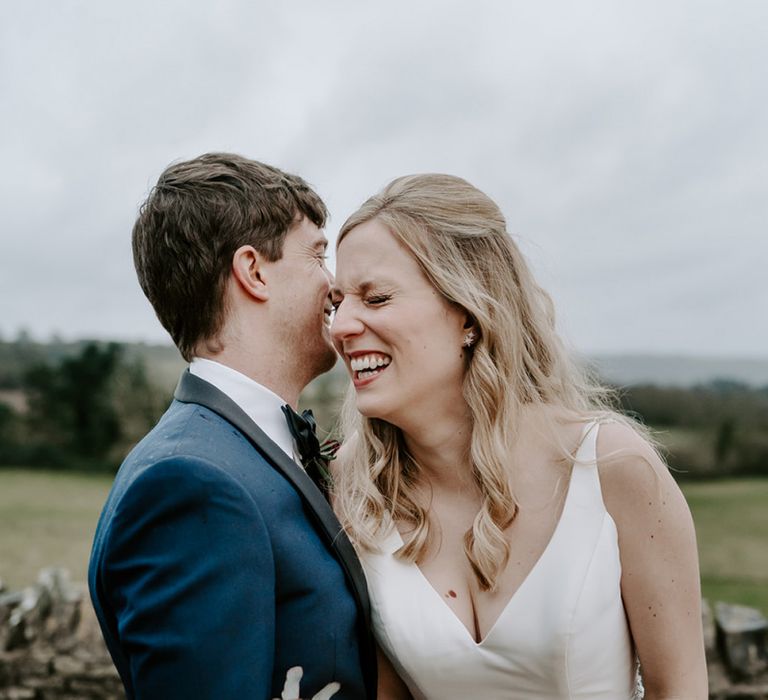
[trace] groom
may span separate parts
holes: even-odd
[[[347,538],[317,487],[294,459],[301,454],[283,413],[284,403],[295,408],[302,388],[336,362],[328,331],[330,274],[325,266],[325,205],[302,179],[266,165],[231,154],[209,154],[167,167],[142,207],[133,230],[134,259],[141,287],[189,365],[164,416],[127,458],[118,473],[97,527],[89,569],[89,588],[102,631],[129,698],[267,699],[280,696],[289,668],[303,666],[302,697],[310,697],[334,681],[341,685],[333,700],[374,699],[376,684],[375,648],[368,628],[369,604],[361,567]]]

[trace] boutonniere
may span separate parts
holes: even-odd
[[[335,439],[329,438],[320,444],[319,450],[314,459],[318,478],[314,478],[316,483],[322,492],[327,496],[331,491],[333,484],[333,480],[330,469],[330,462],[335,459],[341,443]],[[311,471],[307,468],[308,473]]]

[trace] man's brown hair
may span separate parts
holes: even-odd
[[[140,209],[132,234],[134,262],[141,287],[184,358],[189,362],[201,340],[213,341],[221,330],[226,314],[224,293],[235,250],[244,245],[251,245],[269,261],[280,260],[287,231],[304,216],[319,227],[324,227],[328,212],[321,199],[301,177],[285,173],[274,167],[233,154],[209,153],[190,160],[170,165],[163,173]]]

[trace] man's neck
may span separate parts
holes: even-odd
[[[306,383],[292,376],[290,367],[272,366],[266,362],[258,361],[259,353],[244,353],[228,348],[216,353],[200,352],[199,357],[217,362],[239,372],[273,392],[295,409],[298,404],[298,398]]]

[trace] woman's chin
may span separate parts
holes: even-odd
[[[363,404],[362,406],[358,401],[357,408],[358,412],[364,417],[369,419],[380,418],[379,412],[374,409],[376,408]]]
[[[356,407],[359,413],[365,417],[371,419],[376,419],[387,420],[387,416],[389,412],[385,410],[380,401],[374,401],[367,397],[361,397],[358,395],[356,403]]]

